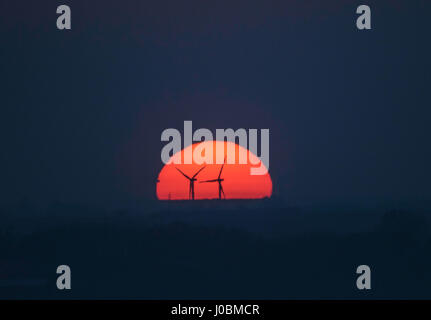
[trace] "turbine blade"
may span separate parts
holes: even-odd
[[[217,179],[214,179],[210,180],[200,181],[200,183],[212,182],[216,182],[219,180]]]
[[[218,177],[218,179],[220,179],[223,169],[224,165],[224,162],[220,170]]]
[[[225,195],[223,188],[221,183],[220,182],[219,186],[224,198],[226,198]]]
[[[192,179],[184,173],[179,169],[175,167],[183,176],[190,180]]]
[[[196,177],[206,166],[203,167],[194,174],[196,175],[193,175],[192,179]]]
[[[225,156],[223,165],[222,166],[219,173],[218,178],[219,179],[220,179],[224,166],[226,162],[226,156]]]

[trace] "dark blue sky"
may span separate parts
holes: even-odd
[[[0,158],[0,205],[27,200],[45,205],[56,201],[113,206],[127,206],[131,201],[154,198],[155,180],[160,169],[161,131],[171,127],[181,129],[184,120],[192,120],[195,128],[270,128],[270,172],[274,181],[274,194],[293,204],[357,204],[368,206],[380,203],[427,206],[431,195],[430,108],[430,21],[431,3],[427,1],[365,1],[372,9],[372,31],[356,30],[356,7],[364,1],[129,1],[67,1],[19,2],[7,0],[0,3],[0,33],[2,44],[0,52],[1,96],[0,127],[2,152]],[[72,31],[56,30],[56,6],[67,3],[72,8]]]

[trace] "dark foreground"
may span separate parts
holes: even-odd
[[[5,226],[0,233],[0,298],[65,298],[228,299],[354,298],[431,299],[431,234],[428,214],[393,211],[367,215],[346,213],[305,213],[297,209],[278,209],[270,208],[219,210],[183,209],[176,211],[167,208],[149,215],[123,211],[106,214],[89,210],[83,215],[82,208],[76,208],[75,219],[59,219],[49,213],[33,222],[31,226],[21,223],[22,228]],[[70,265],[72,272],[72,291],[61,291],[56,288],[56,267],[62,264]],[[372,290],[362,292],[356,288],[356,267],[363,264],[369,265],[372,272]],[[70,214],[74,209],[56,208]]]

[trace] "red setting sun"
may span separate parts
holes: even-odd
[[[252,175],[249,169],[263,166],[258,157],[248,150],[238,145],[231,142],[215,141],[207,141],[191,145],[172,156],[169,162],[162,169],[159,174],[157,184],[157,196],[159,200],[213,199],[258,199],[272,196],[272,181],[268,172],[262,175]],[[176,160],[183,159],[187,153],[191,151],[193,153],[198,146],[205,150],[212,147],[213,153],[213,160],[211,164],[205,163],[200,164],[196,163],[194,158],[191,164],[184,164],[183,160],[180,164],[176,164]],[[216,150],[220,150],[220,148],[224,148],[224,155],[231,156],[228,152],[235,150],[235,161],[227,161],[216,164]],[[238,160],[242,158],[247,161],[243,164]]]

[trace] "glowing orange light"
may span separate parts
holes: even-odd
[[[272,181],[268,172],[262,175],[250,175],[250,168],[255,167],[259,167],[262,163],[254,164],[259,161],[257,157],[248,150],[238,145],[231,142],[215,141],[207,141],[191,145],[174,155],[169,163],[164,166],[159,174],[157,186],[157,196],[159,200],[186,200],[191,198],[191,184],[188,178],[192,178],[200,170],[194,179],[194,199],[218,199],[219,197],[229,199],[256,199],[270,197],[272,193]],[[197,146],[204,144],[210,144],[213,149],[213,159],[212,164],[197,164],[193,158],[193,164],[177,164],[173,163],[173,159],[177,158],[184,159],[184,154],[190,148],[194,151]],[[234,150],[227,147],[234,145],[235,155],[235,163],[216,164],[216,152],[220,147],[224,148],[224,154],[227,155],[228,150]],[[248,163],[240,164],[239,159],[245,155]],[[216,181],[218,178],[222,165],[223,169],[220,176],[220,181]],[[222,194],[220,191],[220,183],[222,188]]]

